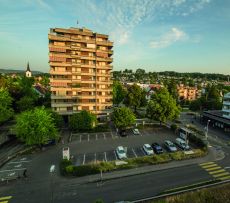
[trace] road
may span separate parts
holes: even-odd
[[[37,203],[38,202],[51,202],[51,194],[54,194],[53,198],[55,203],[70,202],[86,203],[95,202],[95,200],[101,198],[107,203],[114,202],[121,200],[133,200],[147,197],[155,195],[166,190],[195,183],[209,180],[214,178],[216,173],[219,171],[226,173],[230,172],[230,158],[229,160],[230,147],[225,144],[226,140],[223,140],[221,136],[216,142],[212,142],[212,138],[209,143],[215,147],[218,147],[225,152],[226,157],[222,160],[203,166],[197,164],[181,167],[162,170],[149,173],[121,178],[112,180],[104,181],[97,183],[81,183],[81,178],[60,178],[58,174],[52,177],[49,174],[49,169],[43,168],[39,169],[39,165],[30,164],[36,170],[40,172],[39,176],[36,174],[28,174],[35,178],[31,178],[19,180],[5,185],[1,185],[0,192],[0,198],[6,196],[12,196],[9,202]],[[42,158],[38,156],[35,160],[44,159],[48,165],[51,165],[54,160],[46,156]],[[57,150],[53,148],[46,153],[50,154],[58,160],[56,152]],[[82,147],[90,144],[87,141]],[[214,131],[215,136],[219,134]],[[57,146],[58,149],[61,149],[61,146]],[[209,136],[213,136],[212,131]],[[103,142],[108,142],[108,140],[103,140]],[[216,146],[218,142],[220,145]]]

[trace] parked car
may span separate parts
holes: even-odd
[[[148,144],[144,144],[143,147],[144,152],[148,155],[153,155],[154,153],[152,147]]]
[[[140,133],[138,129],[137,128],[133,128],[135,129],[132,129],[133,134],[135,135],[139,135]]]
[[[126,159],[127,157],[126,151],[125,150],[123,146],[118,146],[116,149],[116,153],[119,159]]]
[[[189,150],[190,149],[189,145],[185,142],[186,141],[180,138],[176,138],[176,141],[175,141],[178,146],[183,150]]]
[[[163,153],[163,150],[161,146],[157,143],[154,143],[151,145],[153,149],[156,154],[159,154]]]
[[[165,145],[167,149],[171,152],[173,152],[177,151],[177,148],[174,143],[168,140],[165,140]]]
[[[128,135],[127,134],[126,130],[120,130],[119,132],[120,136],[124,137]]]

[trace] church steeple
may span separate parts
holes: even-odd
[[[29,63],[28,61],[27,66],[27,70],[25,71],[29,71],[32,72],[30,70]]]
[[[31,77],[32,75],[29,64],[29,61],[27,64],[27,68],[25,73],[26,77]]]

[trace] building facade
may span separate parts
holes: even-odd
[[[230,92],[226,94],[225,94],[223,98],[223,108],[222,106],[223,115],[224,117],[230,119]]]
[[[91,30],[83,28],[71,28],[67,29],[61,28],[51,28],[48,35],[49,41],[49,58],[50,70],[51,100],[51,108],[62,115],[70,115],[78,112],[82,110],[86,110],[96,114],[99,116],[107,115],[112,104],[112,79],[111,81],[112,67],[113,43],[108,39],[108,35],[100,34],[91,31]]]
[[[177,87],[178,95],[180,100],[187,100],[191,101],[195,100],[200,97],[201,93],[202,92],[195,87],[191,87],[185,86],[181,84],[182,85],[178,85]]]

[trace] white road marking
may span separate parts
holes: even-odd
[[[83,160],[83,166],[85,163],[85,155],[84,153]]]
[[[106,152],[104,152],[105,160],[106,163],[107,161],[107,159]]]
[[[9,172],[14,171],[25,170],[27,168],[19,168],[21,169],[16,169],[8,170],[4,170],[0,171],[0,173],[3,172]]]
[[[88,142],[89,140],[89,133],[88,135]]]
[[[106,138],[106,137],[105,133],[103,133],[104,137],[105,140]]]
[[[96,153],[94,154],[95,158],[94,162],[96,163],[97,159],[96,161]]]
[[[96,140],[98,140],[98,137],[96,133]]]
[[[137,155],[132,147],[133,154],[134,152],[135,157],[137,157]]]
[[[114,136],[111,130],[112,139],[114,139]]]
[[[30,161],[13,161],[8,163],[9,164],[22,163],[32,162]]]
[[[229,165],[228,167],[224,167],[224,169],[229,169],[230,167]]]
[[[80,140],[79,141],[81,142],[82,135],[80,133]]]
[[[115,150],[114,152],[116,160],[118,160]]]

